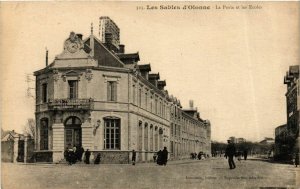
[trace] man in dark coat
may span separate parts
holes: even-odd
[[[136,161],[136,151],[134,150],[132,150],[132,165],[135,165]]]
[[[231,142],[231,140],[226,141],[228,142],[228,144],[226,148],[225,157],[227,158],[228,156],[228,161],[230,169],[235,169],[236,167],[233,159],[236,152],[236,150],[235,146],[233,142]]]
[[[243,157],[244,155],[244,160],[247,160],[248,151],[247,150],[248,149],[244,150]]]
[[[80,161],[82,161],[82,156],[84,152],[84,148],[81,146],[82,147],[78,147],[77,150],[76,154],[77,156],[78,161],[82,162]]]
[[[162,152],[162,163],[165,167],[166,166],[168,159],[168,154],[167,147],[164,147],[163,151]]]
[[[159,165],[163,165],[162,152],[160,149],[157,153],[157,164]]]
[[[90,164],[90,156],[91,154],[88,148],[85,153],[85,162],[86,164]]]
[[[95,159],[94,164],[100,164],[101,159],[101,155],[102,154],[98,153]]]

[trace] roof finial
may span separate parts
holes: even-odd
[[[93,35],[93,23],[91,23],[91,35]]]

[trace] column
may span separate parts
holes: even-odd
[[[87,149],[91,149],[89,150],[93,149],[93,128],[91,124],[87,119],[81,126],[82,130],[82,146],[85,150]],[[98,130],[100,129],[104,129],[100,126],[98,129]],[[101,145],[102,143],[102,149],[104,145],[102,142]],[[101,150],[101,147],[100,148]]]
[[[141,142],[142,148],[142,161],[145,161],[145,154],[144,141],[144,125],[143,124],[141,125],[142,129],[142,142],[141,140],[142,144]]]
[[[27,155],[28,153],[27,154],[28,148],[28,143],[27,145],[28,140],[28,137],[26,133],[24,136],[24,163],[27,163]]]
[[[17,163],[18,153],[19,150],[18,149],[19,137],[15,137],[14,140],[14,144],[13,159],[13,163]]]
[[[64,145],[64,127],[63,123],[55,123],[52,125],[53,133],[53,162],[58,162],[64,158],[64,156],[63,154],[65,146]]]

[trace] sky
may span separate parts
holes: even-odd
[[[34,82],[26,83],[26,74],[32,75],[34,71],[45,68],[45,49],[49,49],[49,62],[53,61],[54,57],[63,51],[63,43],[71,31],[83,34],[83,38],[88,37],[93,23],[94,33],[97,37],[100,16],[109,16],[120,28],[121,43],[125,45],[125,52],[139,52],[141,64],[151,63],[152,72],[159,72],[162,80],[166,80],[166,89],[174,96],[180,100],[184,108],[188,107],[189,100],[193,100],[200,113],[201,118],[210,120],[212,127],[212,140],[224,141],[231,136],[242,137],[250,141],[259,141],[267,137],[274,137],[274,128],[286,123],[286,106],[285,97],[286,87],[283,83],[284,76],[290,65],[299,64],[299,2],[266,2],[260,3],[234,2],[169,2],[165,3],[157,2],[24,2],[0,2],[0,23],[1,101],[1,127],[6,130],[15,130],[21,133],[28,118],[34,118],[34,98],[27,96],[27,87],[34,88]],[[209,10],[190,9],[186,10],[160,10],[160,5],[176,5],[181,7],[185,5],[210,6]],[[157,6],[158,10],[146,10],[147,5],[152,6]],[[261,9],[249,9],[250,4],[254,6],[259,5]],[[235,7],[234,9],[223,9],[223,5]],[[248,9],[236,9],[237,6],[244,6]],[[34,89],[30,89],[31,95],[35,94]],[[216,6],[222,7],[217,11]],[[143,10],[136,9],[143,6]]]

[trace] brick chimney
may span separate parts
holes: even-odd
[[[125,45],[121,44],[119,46],[119,53],[123,53],[124,55],[125,51]]]
[[[82,34],[81,34],[76,34],[81,41],[83,36]]]

